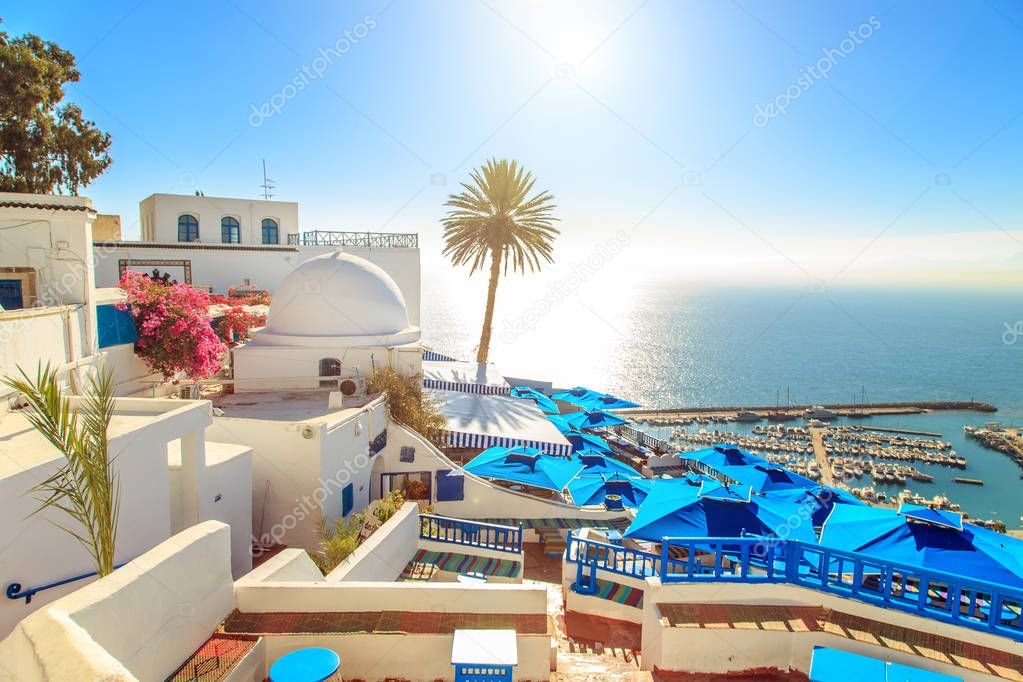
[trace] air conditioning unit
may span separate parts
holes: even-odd
[[[362,378],[357,376],[355,377],[349,377],[340,379],[338,383],[340,393],[346,398],[357,397],[364,398],[367,393],[366,381]]]

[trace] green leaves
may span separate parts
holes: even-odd
[[[473,183],[461,183],[464,191],[450,196],[446,205],[452,208],[443,220],[445,243],[444,254],[450,257],[455,265],[470,265],[472,273],[483,268],[489,258],[496,254],[503,264],[505,275],[510,269],[523,272],[540,270],[542,261],[553,262],[553,241],[560,232],[555,227],[553,196],[545,190],[529,197],[535,183],[533,176],[515,161],[491,159],[470,174]]]
[[[14,38],[0,31],[0,191],[36,193],[66,192],[73,194],[100,175],[112,163],[107,153],[111,143],[110,136],[85,119],[80,108],[73,104],[59,105],[64,96],[64,85],[79,80],[74,56],[54,43],[30,34]]]
[[[53,475],[30,490],[41,504],[32,514],[49,509],[59,510],[69,517],[70,523],[63,524],[51,519],[52,523],[76,539],[94,559],[98,576],[107,575],[114,570],[117,525],[120,496],[118,480],[111,466],[108,429],[114,413],[114,384],[111,372],[105,371],[89,378],[89,392],[84,397],[78,410],[72,409],[72,401],[61,392],[57,370],[48,365],[39,367],[34,381],[21,369],[21,379],[4,378],[3,383],[24,395],[29,405],[22,411],[29,423],[59,451],[64,455],[65,463]]]

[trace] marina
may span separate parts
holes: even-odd
[[[668,440],[681,453],[723,442],[731,443],[813,480],[843,488],[863,500],[879,506],[897,507],[902,501],[966,513],[973,523],[997,527],[1019,528],[1019,506],[1011,495],[991,494],[1019,478],[1011,472],[1015,464],[964,435],[963,423],[984,424],[984,416],[976,412],[937,412],[900,416],[897,422],[891,417],[875,417],[876,425],[843,416],[830,421],[806,420],[802,424],[752,423],[713,421],[704,417],[669,427],[654,420],[645,422],[646,430]]]

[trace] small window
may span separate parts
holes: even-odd
[[[199,240],[199,223],[197,218],[190,214],[182,214],[178,220],[178,242],[194,242]]]
[[[238,219],[231,217],[224,217],[221,222],[222,230],[222,242],[229,244],[240,244],[240,225]]]
[[[322,377],[336,377],[341,375],[341,361],[335,358],[324,358],[319,361],[319,375],[321,378],[319,384],[322,387],[337,387],[337,380]]]
[[[262,238],[262,244],[279,244],[279,225],[275,220],[268,218],[262,220],[261,226]]]
[[[342,506],[341,513],[342,517],[346,517],[353,510],[354,504],[354,484],[348,484],[342,491]]]

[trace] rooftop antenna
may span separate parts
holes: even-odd
[[[273,196],[273,191],[275,188],[275,182],[267,177],[266,162],[264,158],[262,161],[263,169],[263,184],[259,186],[263,189],[264,200],[270,200]]]

